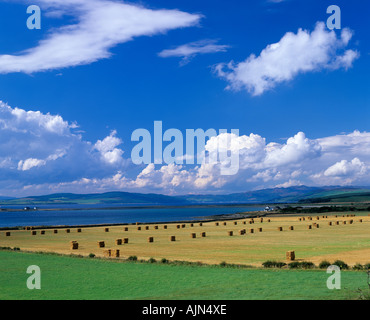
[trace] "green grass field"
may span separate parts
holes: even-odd
[[[44,254],[4,251],[0,251],[0,300],[14,299],[19,300],[33,299],[62,300],[90,300],[94,299],[103,300],[107,299],[112,300],[164,300],[248,300],[259,299],[263,300],[274,299],[280,300],[289,299],[295,300],[302,299],[314,300],[349,299],[357,299],[360,295],[355,291],[359,288],[365,290],[367,277],[365,272],[351,271],[342,271],[342,290],[329,290],[326,286],[328,275],[325,270],[308,270],[248,269],[224,268],[216,266],[190,266],[124,262]],[[27,277],[31,276],[25,272],[30,265],[38,265],[41,270],[41,290],[29,290],[26,286]]]

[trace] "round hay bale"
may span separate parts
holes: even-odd
[[[124,231],[126,232],[130,229],[128,227],[124,227]]]
[[[294,261],[295,259],[295,252],[293,251],[290,251],[286,252],[286,260],[290,261]]]
[[[58,232],[57,228],[56,230],[55,228],[53,231],[54,234],[57,234]]]
[[[176,228],[179,229],[182,227],[179,225],[177,225]]]
[[[6,232],[5,236],[6,235],[8,237],[12,236],[11,235],[11,232]]]
[[[124,244],[128,244],[129,242],[129,238],[124,238],[123,241]]]
[[[149,226],[147,226],[146,225],[145,230],[149,230]]]
[[[206,236],[206,232],[202,232],[201,235],[201,237],[205,238]]]
[[[244,226],[246,223],[246,221],[243,221]]]
[[[40,233],[41,235],[45,235],[45,230],[41,230]]]
[[[361,219],[358,221],[361,223],[364,221]]]
[[[167,229],[167,225],[165,225],[164,224],[163,229]]]
[[[175,242],[176,241],[176,237],[174,236],[170,236],[170,240],[171,242]]]
[[[157,226],[155,226],[154,229],[157,230],[160,228]]]
[[[341,223],[338,221],[336,221],[336,225],[339,225]]]
[[[228,231],[228,236],[233,236],[233,231]]]
[[[66,233],[70,233],[70,229],[66,229]]]
[[[316,228],[319,228],[319,224],[316,224]]]
[[[148,240],[149,243],[153,243],[154,241],[154,237],[149,237]]]
[[[190,227],[194,227],[194,224],[192,223],[191,222]]]
[[[271,222],[271,219],[268,219],[267,222]]]
[[[196,233],[191,233],[191,238],[194,239],[196,238]]]
[[[203,223],[199,223],[199,226],[203,226]]]
[[[182,224],[181,227],[181,228],[185,228],[186,226],[186,224]]]
[[[219,222],[215,222],[215,226],[219,226]]]
[[[312,225],[308,225],[307,227],[308,229],[312,229]]]
[[[294,230],[294,226],[290,226],[289,229],[289,230],[293,231]]]
[[[343,221],[343,224],[346,225],[348,223],[345,221]]]
[[[109,232],[109,228],[105,228],[104,230],[105,232]]]
[[[332,226],[332,222],[329,221],[328,224],[330,226]]]
[[[111,254],[113,257],[118,258],[120,257],[120,250],[119,249],[115,249]]]
[[[81,227],[80,229],[79,227],[77,230],[77,233],[81,233],[82,231]]]
[[[99,249],[100,248],[104,248],[105,246],[105,242],[103,241],[99,241],[98,244]]]
[[[278,227],[278,229],[277,227],[278,231],[283,231],[283,227]]]
[[[138,231],[141,231],[141,227],[139,225],[137,228]]]
[[[37,233],[37,231],[31,231],[31,235],[36,235]]]
[[[234,221],[234,225],[237,225],[238,224],[237,221]]]
[[[249,232],[250,233],[254,233],[254,229],[250,229]]]
[[[71,244],[71,249],[74,250],[78,250],[79,246],[79,245],[76,241],[72,241]]]
[[[116,245],[122,245],[123,240],[121,239],[116,239]]]
[[[239,235],[244,235],[245,233],[245,229],[241,229],[243,230],[239,230]]]
[[[264,230],[262,228],[258,228],[258,231],[261,232]]]
[[[223,222],[223,225],[226,226],[227,224],[227,222]]]
[[[112,250],[110,249],[106,250],[105,249],[103,253],[104,257],[111,257],[112,255]]]

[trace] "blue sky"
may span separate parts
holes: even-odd
[[[22,195],[61,192],[100,192],[114,190],[176,194],[219,192],[237,192],[269,187],[297,185],[367,185],[370,164],[369,103],[369,4],[363,1],[315,1],[303,0],[267,1],[131,1],[85,0],[20,1],[0,1],[0,34],[0,96],[1,104],[0,120],[2,135],[0,139],[0,195]],[[145,165],[139,166],[131,164],[130,153],[136,142],[131,142],[131,133],[139,127],[153,131],[153,121],[162,121],[164,129],[175,128],[183,132],[187,129],[239,129],[240,172],[230,177],[221,176],[217,166]],[[26,9],[32,3],[41,7],[42,30],[28,30]],[[328,16],[325,9],[334,3],[341,8],[341,30],[330,31],[325,24]],[[280,49],[270,47],[277,43]]]

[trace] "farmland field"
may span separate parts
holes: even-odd
[[[307,299],[311,300],[350,299],[357,299],[360,295],[356,292],[359,288],[366,290],[366,273],[355,271],[342,271],[342,290],[327,290],[326,283],[328,276],[325,270],[294,270],[246,269],[224,268],[213,266],[193,266],[173,265],[110,261],[105,260],[31,253],[0,251],[0,300],[14,299],[55,300],[136,300],[258,300],[292,300]],[[31,265],[38,265],[41,270],[41,290],[29,290],[26,286],[27,277],[26,268]]]
[[[327,215],[327,218],[320,216],[312,215],[311,221],[306,214],[304,222],[301,216],[272,217],[266,218],[261,222],[259,218],[254,219],[254,223],[250,224],[250,219],[227,221],[225,226],[221,220],[217,227],[214,222],[205,222],[201,227],[199,223],[174,224],[168,224],[165,230],[163,224],[118,226],[109,227],[109,232],[105,232],[105,227],[82,228],[79,234],[76,228],[71,228],[68,234],[65,228],[58,229],[58,233],[54,234],[52,229],[43,229],[45,234],[41,234],[41,229],[35,230],[37,235],[31,235],[31,230],[10,230],[10,236],[6,236],[6,231],[0,231],[0,247],[17,247],[25,251],[34,251],[53,252],[65,254],[77,254],[86,256],[92,253],[99,257],[103,257],[105,249],[119,249],[121,258],[126,258],[134,255],[141,259],[149,258],[201,262],[211,264],[218,264],[224,261],[228,263],[250,265],[259,267],[265,260],[272,260],[285,261],[285,255],[287,251],[295,251],[296,259],[310,261],[317,264],[324,260],[334,261],[340,259],[351,265],[358,263],[370,263],[370,218],[367,211],[354,217]],[[128,238],[128,244],[117,245],[115,240]],[[71,250],[71,241],[77,241],[79,246],[77,250]],[[98,248],[97,241],[105,241],[105,248]],[[241,229],[247,230],[245,235],[238,234]],[[308,229],[314,222],[320,226]],[[170,236],[176,236],[176,241],[170,242]],[[148,237],[153,237],[153,243],[148,242]],[[206,232],[206,237],[201,237],[202,232]],[[233,232],[233,236],[228,235],[229,230]],[[278,231],[278,227],[282,227],[283,231]],[[196,238],[190,237],[194,232]],[[123,231],[126,226],[129,231]],[[288,230],[291,226],[295,230]]]

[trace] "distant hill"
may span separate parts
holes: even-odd
[[[0,199],[0,205],[28,205],[51,204],[113,204],[122,205],[127,204],[136,205],[179,205],[202,204],[257,204],[280,203],[297,203],[330,202],[358,202],[370,201],[370,188],[350,187],[352,188],[334,187],[318,187],[296,186],[287,188],[273,188],[246,192],[221,195],[196,195],[170,196],[158,194],[147,194],[123,192],[110,192],[98,194],[81,194],[63,193],[6,200]]]
[[[169,196],[158,194],[146,194],[122,192],[107,192],[109,193],[95,194],[82,194],[62,193],[39,196],[35,196],[4,201],[0,201],[0,205],[12,204],[15,205],[26,205],[49,204],[139,204],[154,204],[152,205],[161,204],[183,204],[184,200],[182,200]]]

